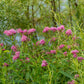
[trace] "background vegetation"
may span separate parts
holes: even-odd
[[[0,84],[84,84],[84,0],[0,0]],[[46,66],[42,66],[44,60]],[[28,29],[24,33],[23,32],[24,29]],[[75,54],[71,53],[72,51],[74,52],[75,50]],[[48,32],[41,32],[43,31],[47,30],[46,31]],[[29,30],[30,34],[27,34]],[[62,47],[63,45],[63,48],[59,48]],[[20,29],[17,28],[22,28]],[[55,29],[56,31],[53,30]]]
[[[49,26],[49,27],[53,26],[57,26],[64,25],[67,27],[71,27],[73,29],[74,26],[76,26],[76,28],[80,26],[82,29],[84,26],[84,0],[0,0],[0,31],[3,31],[5,29],[16,28],[20,28],[24,29],[24,28],[28,29],[33,27],[38,29],[38,28],[40,29],[45,27],[43,26]]]

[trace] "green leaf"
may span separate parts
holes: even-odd
[[[5,50],[4,52],[7,53],[5,52],[9,52],[9,50]]]
[[[58,72],[60,73],[67,77],[71,79],[73,79],[73,78],[69,73],[62,71]]]
[[[29,72],[27,72],[25,78],[27,79],[25,80],[31,79],[33,82],[33,79],[31,75],[30,76]]]
[[[26,82],[23,80],[14,80],[13,82],[21,84],[25,84]]]
[[[28,71],[26,74],[26,80],[30,78],[30,75]]]

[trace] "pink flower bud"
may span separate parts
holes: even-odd
[[[73,77],[78,78],[79,76],[79,74],[77,74]]]
[[[67,56],[67,51],[63,53],[65,55],[63,56]]]
[[[6,63],[5,62],[3,66],[8,66],[10,65]]]

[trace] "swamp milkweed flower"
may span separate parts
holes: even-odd
[[[4,44],[2,43],[0,43],[1,48]]]
[[[17,50],[16,46],[13,45],[11,48],[15,53]]]
[[[50,52],[51,54],[55,54],[56,52],[56,50],[51,50]]]
[[[62,30],[65,30],[64,25],[62,25],[60,26]]]
[[[15,56],[17,55],[13,56],[13,60],[15,60],[19,58],[19,56]]]
[[[23,33],[23,30],[20,28],[16,30],[18,34],[19,33]]]
[[[61,27],[57,27],[57,31],[61,31]]]
[[[21,59],[19,60],[23,62],[23,59]]]
[[[77,54],[73,54],[73,57],[76,58],[77,56]]]
[[[43,38],[41,41],[40,39],[39,45],[44,45],[45,44],[45,40]]]
[[[51,27],[50,30],[54,32],[58,30],[57,29],[56,27]]]
[[[63,53],[65,55],[63,56],[67,56],[67,51]]]
[[[3,66],[9,66],[9,64],[5,63],[4,62]]]
[[[36,45],[39,45],[39,41],[38,42],[37,40]]]
[[[62,31],[63,32],[65,30],[64,25],[59,26],[61,27],[57,27],[57,31]]]
[[[76,36],[75,37],[74,35],[73,40],[76,40]]]
[[[74,54],[79,53],[79,51],[77,50],[72,50],[71,53]]]
[[[77,59],[80,63],[83,59],[84,61],[84,58],[82,57],[77,57]]]
[[[66,31],[66,35],[69,35],[67,36],[72,35],[72,33],[71,29],[69,29]]]
[[[36,31],[37,30],[33,28],[28,30],[28,34],[30,34]]]
[[[52,37],[50,41],[50,43],[56,41],[57,38],[53,37]]]
[[[51,54],[51,52],[46,52],[46,54]]]
[[[11,34],[16,34],[16,30],[12,29],[8,30],[13,33]]]
[[[22,36],[21,41],[23,42],[27,41],[27,36],[23,35]]]
[[[75,84],[75,81],[73,79],[72,81],[70,81],[66,84]]]
[[[48,65],[49,64],[45,61],[47,60],[43,60],[41,66],[44,67]]]
[[[16,34],[16,30],[12,29],[8,30],[5,30],[4,33],[5,34],[8,36],[12,36],[12,35]]]
[[[27,29],[25,29],[24,28],[23,33],[27,33]]]
[[[13,60],[15,60],[19,58],[20,54],[20,52],[19,51],[15,52],[15,55],[13,56]]]
[[[8,30],[5,30],[3,33],[7,35]]]
[[[26,57],[26,60],[30,60],[30,58]]]
[[[2,49],[2,51],[5,51],[5,49]]]
[[[72,47],[69,45],[66,47],[69,49]]]
[[[43,33],[45,33],[49,31],[51,29],[49,27],[45,27],[43,31]]]
[[[73,77],[78,78],[79,76],[79,74],[75,74],[75,76]]]
[[[26,57],[26,62],[30,62],[30,58]]]
[[[66,46],[63,44],[62,43],[59,47],[59,49],[61,49]]]
[[[14,55],[19,56],[20,55],[20,51],[18,51],[14,53],[16,54]]]

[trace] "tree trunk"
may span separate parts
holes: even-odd
[[[69,11],[70,23],[72,27],[72,16],[71,5],[71,0],[68,0],[69,7]]]
[[[59,5],[59,23],[61,23],[60,17],[61,19],[60,10],[60,0],[58,0],[59,2],[58,1]]]
[[[55,0],[52,0],[51,3],[51,10],[53,10],[52,15],[52,19],[54,27],[55,26],[57,26],[57,25],[56,21],[54,17],[54,13],[56,13],[56,5]]]
[[[60,12],[60,0],[59,1],[59,14]]]
[[[34,16],[34,3],[32,3],[32,23],[33,27],[35,27]]]

